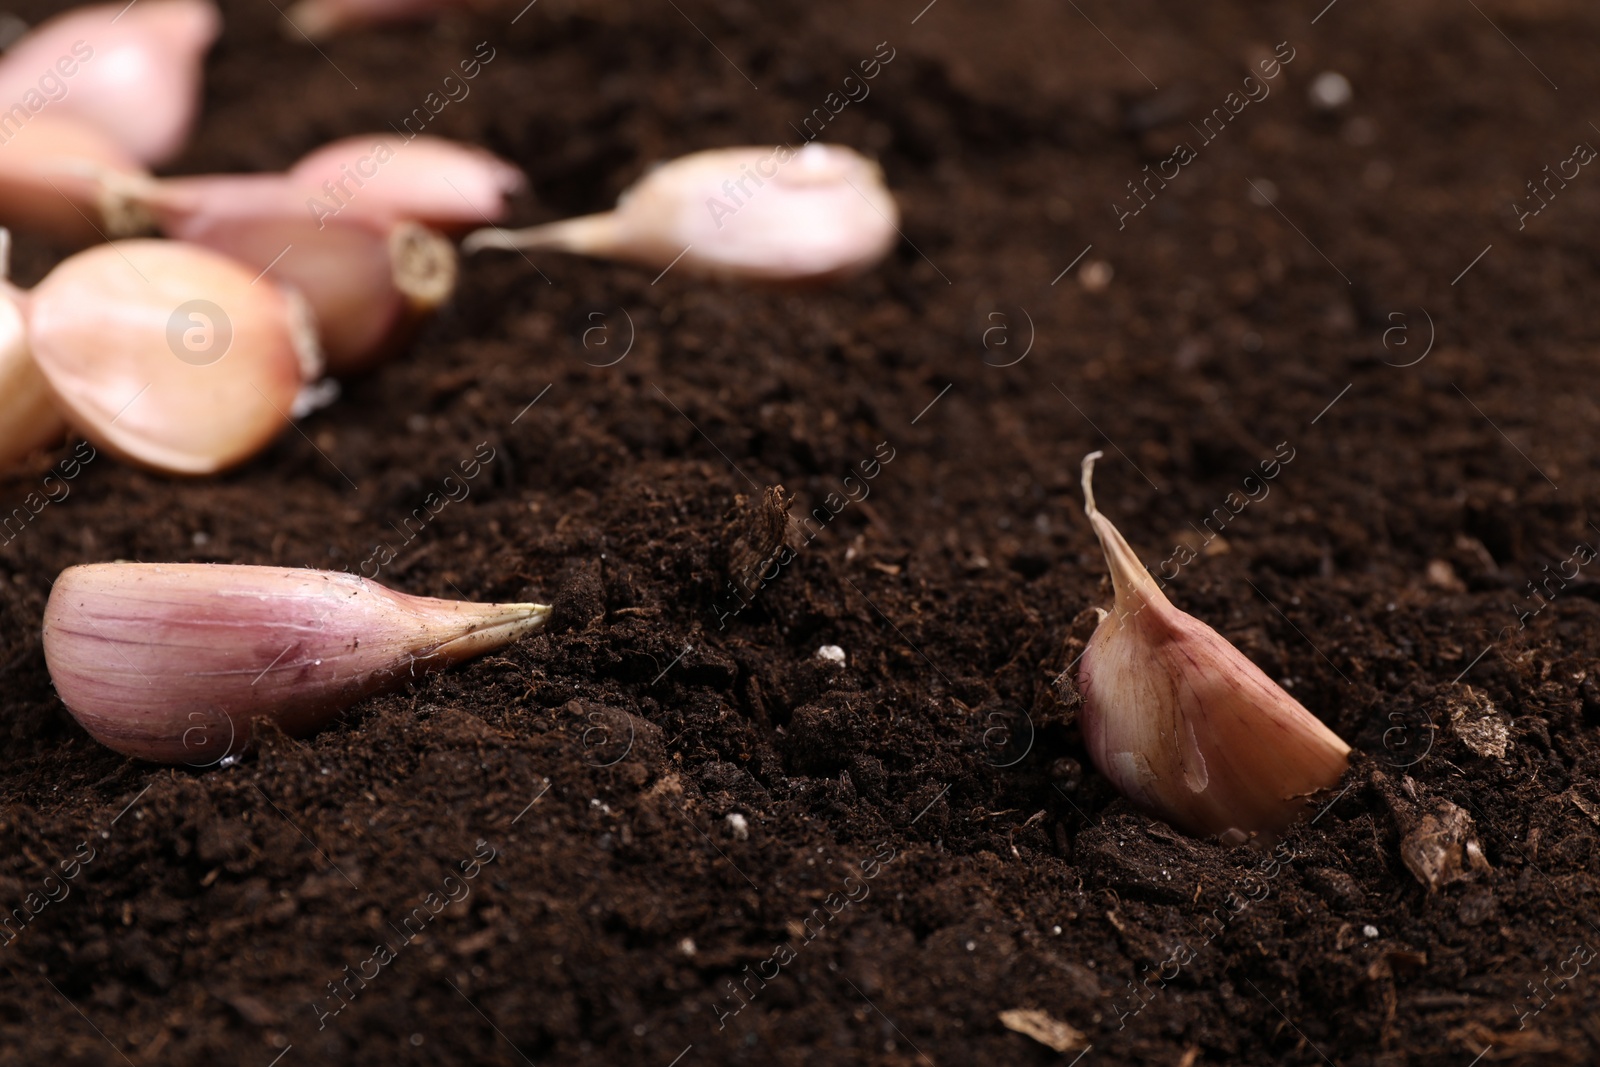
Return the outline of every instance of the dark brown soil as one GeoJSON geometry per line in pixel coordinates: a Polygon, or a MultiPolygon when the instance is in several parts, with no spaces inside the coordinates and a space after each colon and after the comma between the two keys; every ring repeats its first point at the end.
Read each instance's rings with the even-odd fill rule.
{"type": "MultiPolygon", "coordinates": [[[[825,134],[879,156],[904,208],[905,243],[862,280],[821,292],[755,291],[558,256],[485,255],[466,264],[460,296],[411,348],[241,470],[208,482],[173,481],[98,459],[1,548],[0,905],[19,909],[65,861],[76,874],[0,951],[0,1062],[23,1064],[1071,1064],[1000,1022],[1002,1011],[1035,1008],[1087,1034],[1086,1064],[1579,1064],[1600,1061],[1597,901],[1600,897],[1600,583],[1566,560],[1600,539],[1594,361],[1600,176],[1584,168],[1521,230],[1511,204],[1598,133],[1600,13],[1577,0],[1310,4],[904,3],[542,3],[342,39],[319,53],[281,39],[273,4],[236,0],[211,63],[204,121],[178,172],[281,167],[322,140],[399,123],[483,40],[495,58],[429,129],[507,154],[533,179],[519,222],[603,209],[650,162],[715,145],[800,140],[795,127],[886,41],[894,57],[825,134]],[[124,760],[87,738],[54,698],[37,637],[52,577],[69,564],[117,559],[221,561],[356,569],[385,541],[398,552],[381,579],[410,593],[554,601],[554,631],[355,710],[314,738],[273,737],[229,767],[168,769],[124,760]],[[1171,586],[1178,604],[1216,627],[1361,751],[1345,781],[1274,858],[1188,839],[1132,811],[1092,768],[1054,678],[1077,654],[1110,590],[1076,490],[1079,457],[1101,447],[1100,504],[1156,568],[1280,448],[1294,459],[1171,586]],[[774,485],[828,516],[759,590],[774,485]],[[470,493],[407,545],[394,527],[482,444],[495,451],[470,493]],[[1279,45],[1294,57],[1213,141],[1194,129],[1279,45]],[[1186,141],[1197,154],[1136,217],[1129,187],[1186,141]],[[1451,826],[1455,880],[1428,889],[1406,864],[1451,826]],[[1355,99],[1331,116],[1307,101],[1314,75],[1345,73],[1355,99]],[[469,897],[433,913],[422,903],[467,861],[469,897]],[[1483,744],[1483,719],[1510,723],[1503,756],[1483,744]]],[[[38,486],[66,448],[0,480],[6,511],[38,486]]],[[[17,274],[37,279],[63,251],[22,241],[17,274]]]]}

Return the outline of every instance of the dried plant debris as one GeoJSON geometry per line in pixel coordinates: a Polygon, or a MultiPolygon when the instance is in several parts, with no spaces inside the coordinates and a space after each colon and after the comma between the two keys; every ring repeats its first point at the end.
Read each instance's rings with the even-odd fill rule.
{"type": "Polygon", "coordinates": [[[722,536],[725,574],[734,594],[747,598],[771,579],[771,565],[778,560],[789,529],[789,511],[794,499],[782,486],[773,486],[766,489],[759,499],[753,500],[741,494],[735,497],[734,505],[726,516],[722,536]]]}
{"type": "Polygon", "coordinates": [[[1400,845],[1401,859],[1419,882],[1431,892],[1451,883],[1469,877],[1471,873],[1491,869],[1477,839],[1473,819],[1464,809],[1442,798],[1435,798],[1428,803],[1429,810],[1405,833],[1400,845]]]}
{"type": "Polygon", "coordinates": [[[1036,1009],[1012,1009],[999,1013],[999,1019],[1006,1028],[1033,1039],[1059,1053],[1067,1053],[1085,1047],[1087,1042],[1085,1034],[1066,1023],[1054,1018],[1047,1013],[1036,1009]]]}
{"type": "Polygon", "coordinates": [[[1449,720],[1452,732],[1465,746],[1480,757],[1503,759],[1510,743],[1509,719],[1495,707],[1486,694],[1477,693],[1469,686],[1463,686],[1464,696],[1450,700],[1448,707],[1449,720]]]}
{"type": "Polygon", "coordinates": [[[1567,790],[1567,796],[1578,809],[1596,825],[1600,827],[1600,804],[1581,793],[1576,789],[1567,790]]]}

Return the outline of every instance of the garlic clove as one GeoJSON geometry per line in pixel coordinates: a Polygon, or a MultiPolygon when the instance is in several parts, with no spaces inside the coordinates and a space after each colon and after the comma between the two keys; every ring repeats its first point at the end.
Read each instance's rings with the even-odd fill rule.
{"type": "Polygon", "coordinates": [[[180,153],[199,110],[203,57],[222,29],[220,15],[210,0],[140,0],[135,4],[116,3],[72,9],[47,21],[12,45],[0,61],[0,101],[20,101],[24,112],[48,108],[49,117],[68,116],[93,125],[116,140],[132,156],[146,164],[164,163],[180,153]]]}
{"type": "Polygon", "coordinates": [[[1101,772],[1135,805],[1189,833],[1235,841],[1254,835],[1269,843],[1304,813],[1304,798],[1337,783],[1347,766],[1350,747],[1214,630],[1171,604],[1118,530],[1095,506],[1091,483],[1096,452],[1084,458],[1082,481],[1088,514],[1107,560],[1115,595],[1113,609],[1102,618],[1080,660],[1078,676],[1083,703],[1079,721],[1088,751],[1101,772]]]}
{"type": "Polygon", "coordinates": [[[173,241],[131,240],[93,247],[64,260],[32,290],[28,315],[34,355],[61,412],[94,444],[129,461],[172,473],[207,474],[240,463],[268,444],[288,424],[287,414],[303,383],[319,375],[321,363],[308,315],[299,297],[219,253],[173,241]]]}
{"type": "Polygon", "coordinates": [[[654,169],[623,194],[613,211],[512,232],[490,229],[476,231],[463,240],[463,251],[547,248],[626,261],[658,269],[674,265],[705,275],[768,281],[814,281],[847,277],[873,266],[893,248],[898,238],[898,209],[877,165],[849,148],[812,142],[797,151],[787,147],[714,149],[684,157],[654,169]]]}
{"type": "Polygon", "coordinates": [[[26,319],[21,305],[27,294],[4,290],[0,295],[0,471],[4,471],[34,452],[58,444],[66,433],[66,422],[56,410],[46,381],[34,361],[28,340],[26,319]]]}
{"type": "Polygon", "coordinates": [[[167,236],[218,251],[298,291],[312,308],[329,374],[346,375],[365,370],[392,353],[413,327],[454,293],[457,261],[453,246],[442,236],[414,222],[396,222],[354,212],[319,217],[307,209],[307,191],[281,174],[203,176],[163,180],[109,181],[107,198],[133,206],[122,213],[148,212],[167,236]]]}
{"type": "Polygon", "coordinates": [[[407,138],[389,134],[370,134],[341,139],[309,153],[286,172],[288,180],[307,189],[307,209],[320,218],[355,210],[386,222],[411,221],[448,231],[503,220],[508,212],[507,198],[526,188],[526,178],[518,168],[481,148],[426,135],[407,138]]]}
{"type": "MultiPolygon", "coordinates": [[[[48,113],[30,120],[0,146],[0,224],[80,245],[104,239],[108,232],[124,229],[133,223],[113,217],[119,203],[104,196],[105,183],[113,177],[126,181],[136,180],[145,173],[136,159],[99,128],[70,117],[48,113]]],[[[5,116],[0,112],[0,128],[4,128],[5,116]]]]}
{"type": "Polygon", "coordinates": [[[455,602],[400,593],[350,573],[240,565],[111,563],[69,567],[55,581],[44,615],[43,646],[48,669],[62,702],[94,738],[127,756],[162,762],[208,763],[244,749],[256,722],[267,721],[295,736],[313,733],[357,700],[459,662],[500,648],[543,627],[551,610],[546,605],[455,602]]]}
{"type": "Polygon", "coordinates": [[[451,8],[472,7],[487,8],[494,0],[366,0],[301,0],[288,9],[286,16],[292,26],[287,35],[294,39],[305,39],[315,42],[324,40],[344,31],[388,22],[419,21],[451,8]]]}

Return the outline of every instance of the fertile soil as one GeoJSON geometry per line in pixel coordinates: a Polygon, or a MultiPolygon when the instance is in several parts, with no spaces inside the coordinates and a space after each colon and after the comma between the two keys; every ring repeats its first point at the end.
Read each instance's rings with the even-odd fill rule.
{"type": "MultiPolygon", "coordinates": [[[[493,58],[427,130],[485,145],[528,171],[518,224],[602,210],[651,163],[707,147],[825,137],[875,155],[902,204],[904,241],[877,270],[832,288],[780,292],[555,255],[485,254],[465,262],[458,297],[403,353],[228,476],[183,482],[96,458],[0,552],[0,903],[27,919],[0,948],[0,1064],[1072,1064],[1579,1064],[1599,1061],[1600,841],[1600,585],[1584,570],[1600,540],[1594,305],[1600,184],[1573,146],[1598,143],[1600,11],[1574,0],[1309,4],[903,3],[542,3],[351,35],[316,50],[286,39],[273,4],[235,0],[209,67],[204,119],[174,173],[278,169],[326,139],[398,125],[486,42],[493,58]],[[550,632],[357,707],[311,738],[271,735],[223,766],[169,768],[124,759],[90,739],[56,699],[40,649],[41,612],[58,571],[95,560],[210,561],[358,570],[394,552],[378,579],[418,595],[555,603],[550,632]],[[1079,458],[1097,448],[1099,501],[1184,608],[1216,628],[1357,749],[1349,772],[1274,853],[1191,839],[1132,809],[1089,762],[1070,670],[1111,591],[1077,489],[1079,458]],[[399,528],[463,461],[493,450],[469,489],[408,540],[399,528]],[[1354,86],[1344,107],[1318,110],[1307,91],[1329,69],[1354,86]],[[1001,1020],[1032,1008],[1061,1053],[1001,1020]]],[[[7,513],[72,453],[71,443],[0,478],[7,513]]],[[[68,251],[20,237],[15,274],[31,283],[68,251]]]]}

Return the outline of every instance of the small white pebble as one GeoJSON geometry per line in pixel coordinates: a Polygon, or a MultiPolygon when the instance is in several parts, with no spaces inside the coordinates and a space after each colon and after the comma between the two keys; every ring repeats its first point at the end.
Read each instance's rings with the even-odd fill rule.
{"type": "Polygon", "coordinates": [[[1380,932],[1377,927],[1369,924],[1363,926],[1363,935],[1369,939],[1374,939],[1378,937],[1380,932]]]}
{"type": "Polygon", "coordinates": [[[687,937],[678,942],[678,951],[682,953],[686,956],[693,956],[697,950],[694,948],[694,937],[687,937]]]}
{"type": "Polygon", "coordinates": [[[1059,936],[1062,932],[1062,927],[1059,925],[1052,925],[1052,933],[1059,936]]]}
{"type": "Polygon", "coordinates": [[[975,941],[970,940],[965,943],[966,950],[970,952],[975,951],[976,945],[975,941]]]}
{"type": "Polygon", "coordinates": [[[1334,71],[1325,71],[1315,77],[1308,88],[1308,95],[1312,106],[1320,110],[1331,111],[1339,109],[1351,101],[1353,94],[1351,83],[1344,75],[1334,71]]]}
{"type": "Polygon", "coordinates": [[[842,666],[846,661],[846,654],[840,646],[830,644],[821,646],[816,653],[816,658],[822,661],[842,666]]]}
{"type": "Polygon", "coordinates": [[[740,841],[749,840],[749,830],[748,821],[744,815],[739,813],[730,813],[726,818],[726,823],[735,838],[740,841]]]}

